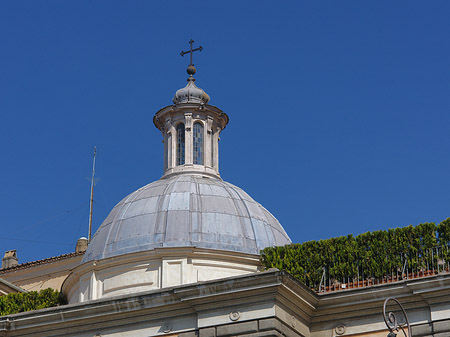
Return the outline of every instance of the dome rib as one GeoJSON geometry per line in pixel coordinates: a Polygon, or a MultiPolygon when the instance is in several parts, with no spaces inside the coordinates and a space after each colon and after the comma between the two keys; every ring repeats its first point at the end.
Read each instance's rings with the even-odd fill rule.
{"type": "MultiPolygon", "coordinates": [[[[139,189],[130,195],[130,199],[129,197],[125,202],[126,208],[121,215],[117,225],[118,229],[115,234],[115,242],[118,238],[118,236],[121,231],[121,229],[123,222],[125,218],[124,218],[128,211],[131,206],[131,204],[137,200],[138,196],[142,194],[144,190],[144,188],[141,188],[139,189]]],[[[129,218],[133,218],[131,217],[126,217],[129,218]]]]}
{"type": "MultiPolygon", "coordinates": [[[[175,182],[176,184],[176,179],[173,179],[167,186],[164,191],[163,195],[159,197],[158,208],[158,210],[164,209],[163,205],[166,202],[168,206],[170,204],[170,196],[174,188],[175,182]],[[166,198],[169,198],[169,200],[166,200],[166,198]]],[[[168,219],[167,218],[167,214],[163,214],[164,220],[161,224],[163,229],[161,233],[162,235],[162,242],[165,242],[166,238],[167,228],[167,223],[168,219]]],[[[156,230],[156,225],[155,228],[156,230]]]]}
{"type": "MultiPolygon", "coordinates": [[[[230,188],[238,195],[239,199],[244,205],[247,211],[247,214],[249,214],[249,210],[244,200],[238,191],[236,191],[233,187],[235,186],[227,186],[232,184],[222,183],[229,188],[230,188]]],[[[257,243],[256,237],[256,233],[254,227],[254,225],[251,217],[250,220],[252,222],[252,226],[251,226],[255,243],[257,243]]],[[[237,205],[235,200],[236,199],[232,198],[233,202],[234,202],[235,206],[237,205]]],[[[226,189],[227,191],[230,195],[231,198],[232,196],[226,187],[226,189]]],[[[237,206],[236,208],[239,213],[239,210],[237,206]]]]}

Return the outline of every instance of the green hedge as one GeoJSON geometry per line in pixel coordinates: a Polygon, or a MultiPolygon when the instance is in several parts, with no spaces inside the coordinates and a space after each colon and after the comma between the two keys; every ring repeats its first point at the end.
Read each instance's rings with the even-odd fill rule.
{"type": "Polygon", "coordinates": [[[49,288],[39,291],[32,291],[25,293],[14,293],[3,296],[0,297],[0,316],[12,314],[33,310],[46,308],[64,304],[66,304],[66,300],[59,292],[49,288]]]}
{"type": "Polygon", "coordinates": [[[412,270],[425,270],[432,264],[439,263],[435,253],[439,251],[439,258],[447,262],[450,260],[448,248],[450,244],[450,217],[437,225],[433,223],[425,223],[414,226],[369,232],[355,236],[351,235],[317,241],[310,241],[300,244],[293,244],[282,247],[272,247],[264,249],[261,253],[262,264],[267,268],[276,268],[286,271],[303,283],[312,287],[317,287],[321,280],[324,268],[326,268],[328,277],[336,280],[355,279],[361,280],[364,272],[369,277],[379,278],[399,272],[407,260],[407,266],[412,270]]]}

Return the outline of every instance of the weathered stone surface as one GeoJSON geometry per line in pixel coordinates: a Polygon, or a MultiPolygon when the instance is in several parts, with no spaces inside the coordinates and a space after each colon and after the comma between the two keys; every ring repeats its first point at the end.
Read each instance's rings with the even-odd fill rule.
{"type": "Polygon", "coordinates": [[[432,334],[432,329],[431,324],[427,323],[423,324],[422,324],[414,326],[411,327],[412,331],[412,335],[417,337],[428,336],[432,334]]]}
{"type": "Polygon", "coordinates": [[[199,337],[216,337],[216,331],[215,327],[210,327],[208,328],[204,328],[199,330],[199,337]]]}
{"type": "Polygon", "coordinates": [[[285,337],[284,335],[279,332],[275,330],[271,330],[267,331],[263,331],[249,334],[242,335],[239,335],[239,337],[285,337]]]}
{"type": "Polygon", "coordinates": [[[217,336],[232,336],[246,334],[256,332],[258,331],[258,322],[256,321],[249,321],[251,322],[246,322],[230,324],[217,327],[217,336]]]}
{"type": "Polygon", "coordinates": [[[430,337],[449,337],[449,333],[447,332],[445,333],[437,333],[433,335],[430,335],[430,337]]]}
{"type": "Polygon", "coordinates": [[[442,332],[448,333],[445,335],[449,336],[450,328],[450,320],[441,320],[443,321],[439,321],[433,322],[433,329],[435,333],[444,333],[442,332]]]}
{"type": "Polygon", "coordinates": [[[198,333],[195,331],[191,331],[189,332],[184,332],[179,334],[179,337],[198,337],[198,333]]]}
{"type": "Polygon", "coordinates": [[[274,329],[281,331],[281,323],[275,318],[268,318],[270,319],[265,319],[259,320],[259,330],[262,331],[274,329]]]}
{"type": "Polygon", "coordinates": [[[284,336],[289,337],[303,337],[303,335],[302,334],[295,331],[290,327],[283,324],[281,324],[281,332],[284,336]]]}
{"type": "Polygon", "coordinates": [[[297,333],[277,319],[275,318],[268,318],[270,319],[265,319],[259,320],[259,331],[274,330],[278,331],[279,332],[284,336],[293,337],[297,337],[301,336],[301,335],[297,333]]]}

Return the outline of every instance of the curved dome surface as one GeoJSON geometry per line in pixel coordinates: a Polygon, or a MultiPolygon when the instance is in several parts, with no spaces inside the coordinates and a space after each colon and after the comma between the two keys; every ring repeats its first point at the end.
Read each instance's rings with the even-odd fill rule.
{"type": "Polygon", "coordinates": [[[207,104],[210,99],[209,95],[202,89],[196,86],[194,82],[195,82],[195,78],[191,76],[187,79],[188,83],[185,87],[178,90],[177,91],[174,96],[173,99],[174,104],[187,103],[200,103],[207,104]]]}
{"type": "Polygon", "coordinates": [[[130,194],[116,205],[92,238],[82,262],[95,260],[162,247],[181,247],[190,246],[194,247],[257,254],[265,247],[286,245],[292,242],[278,221],[262,206],[241,189],[217,178],[207,178],[200,175],[181,174],[153,182],[130,194]]]}

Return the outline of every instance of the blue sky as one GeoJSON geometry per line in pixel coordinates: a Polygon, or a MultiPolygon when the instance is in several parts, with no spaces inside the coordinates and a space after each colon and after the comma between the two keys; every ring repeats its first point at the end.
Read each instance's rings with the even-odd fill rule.
{"type": "Polygon", "coordinates": [[[87,236],[92,149],[95,144],[98,149],[94,214],[94,230],[98,227],[114,205],[130,192],[162,176],[162,136],[152,123],[153,114],[160,108],[170,104],[174,93],[186,83],[188,58],[179,55],[191,38],[205,48],[193,58],[197,68],[196,83],[212,97],[210,103],[224,110],[230,117],[230,123],[220,136],[220,169],[223,179],[241,187],[277,217],[295,243],[425,222],[438,222],[450,216],[450,77],[449,64],[450,2],[446,1],[169,1],[33,1],[0,2],[0,100],[1,124],[0,203],[2,207],[0,252],[17,248],[20,263],[73,251],[77,237],[87,236]]]}

